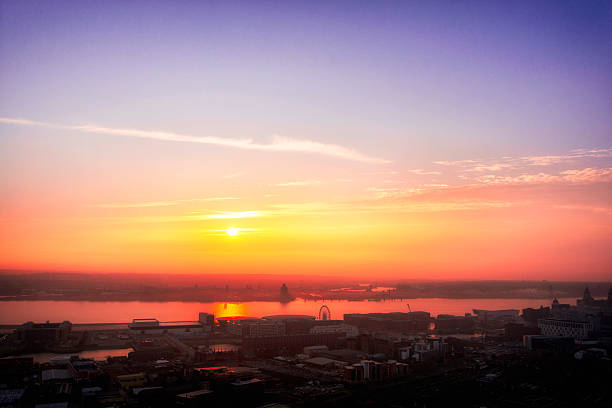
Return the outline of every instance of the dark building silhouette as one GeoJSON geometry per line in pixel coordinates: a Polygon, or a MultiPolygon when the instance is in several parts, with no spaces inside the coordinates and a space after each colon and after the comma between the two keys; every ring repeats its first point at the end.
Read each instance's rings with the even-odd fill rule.
{"type": "Polygon", "coordinates": [[[280,302],[289,302],[295,299],[289,292],[289,291],[285,283],[283,283],[280,289],[280,302]]]}
{"type": "Polygon", "coordinates": [[[583,297],[583,301],[588,302],[595,300],[592,297],[589,289],[587,285],[585,288],[583,297]]]}
{"type": "MultiPolygon", "coordinates": [[[[527,322],[532,325],[537,325],[538,318],[539,319],[547,318],[551,316],[551,307],[546,307],[540,306],[540,309],[530,308],[526,308],[522,310],[522,318],[527,322]]],[[[558,300],[557,303],[558,305],[558,300]]]]}
{"type": "Polygon", "coordinates": [[[57,344],[66,341],[71,331],[72,325],[68,320],[61,323],[40,323],[28,322],[23,324],[17,328],[16,333],[19,340],[26,343],[27,347],[31,349],[45,348],[47,346],[57,344]]]}

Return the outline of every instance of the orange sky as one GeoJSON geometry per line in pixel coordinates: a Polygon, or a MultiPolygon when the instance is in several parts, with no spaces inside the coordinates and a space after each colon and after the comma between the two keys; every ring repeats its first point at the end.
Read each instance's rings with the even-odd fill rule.
{"type": "Polygon", "coordinates": [[[257,2],[157,2],[144,6],[137,1],[108,3],[0,1],[0,269],[119,272],[316,274],[366,278],[610,280],[612,276],[612,54],[609,7],[599,2],[566,5],[543,2],[493,2],[485,7],[455,2],[441,7],[435,2],[395,2],[382,8],[377,2],[318,2],[261,4],[257,2]]]}
{"type": "Polygon", "coordinates": [[[39,163],[11,163],[14,178],[5,182],[8,193],[1,204],[3,209],[0,255],[2,269],[183,273],[277,273],[402,278],[455,279],[577,279],[602,280],[609,279],[612,241],[612,169],[602,167],[610,162],[611,149],[535,158],[521,157],[451,163],[433,163],[423,169],[403,169],[401,164],[372,165],[360,163],[342,163],[309,155],[280,155],[262,152],[272,161],[260,166],[242,163],[238,170],[221,176],[211,163],[184,163],[160,159],[147,167],[134,158],[134,170],[106,167],[101,171],[103,160],[111,160],[112,153],[101,152],[93,163],[81,162],[81,158],[64,156],[66,172],[48,168],[43,157],[39,163]],[[501,166],[502,170],[473,170],[479,167],[501,166]],[[292,160],[292,168],[284,170],[288,159],[292,160]],[[554,162],[532,165],[533,160],[554,162]]]}

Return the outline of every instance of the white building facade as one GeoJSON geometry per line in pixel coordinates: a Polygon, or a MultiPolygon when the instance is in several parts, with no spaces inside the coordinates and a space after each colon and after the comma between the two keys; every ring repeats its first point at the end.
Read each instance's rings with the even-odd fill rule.
{"type": "Polygon", "coordinates": [[[577,339],[586,339],[590,337],[594,329],[593,324],[589,322],[555,319],[538,319],[538,327],[540,328],[542,335],[549,336],[556,336],[569,337],[577,339]]]}

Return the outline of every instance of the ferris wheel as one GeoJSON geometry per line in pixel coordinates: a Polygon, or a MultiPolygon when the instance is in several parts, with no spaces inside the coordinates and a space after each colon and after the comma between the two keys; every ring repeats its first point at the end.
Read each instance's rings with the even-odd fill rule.
{"type": "Polygon", "coordinates": [[[318,318],[320,320],[331,320],[331,312],[328,306],[324,305],[322,305],[319,311],[318,318]]]}

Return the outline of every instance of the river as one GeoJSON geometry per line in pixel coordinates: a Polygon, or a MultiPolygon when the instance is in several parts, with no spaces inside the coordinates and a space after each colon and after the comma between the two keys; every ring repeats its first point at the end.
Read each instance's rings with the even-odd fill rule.
{"type": "Polygon", "coordinates": [[[26,358],[31,357],[35,363],[47,363],[56,357],[68,357],[78,355],[82,358],[89,359],[93,359],[97,361],[103,361],[110,357],[118,357],[127,356],[134,349],[130,348],[119,348],[117,349],[93,350],[83,351],[76,353],[65,354],[51,353],[37,353],[23,354],[5,357],[3,358],[14,358],[12,357],[26,358]]]}
{"type": "MultiPolygon", "coordinates": [[[[330,319],[342,319],[345,313],[426,311],[435,316],[443,314],[463,315],[475,309],[520,309],[531,307],[550,306],[552,299],[464,299],[419,298],[400,301],[345,301],[337,300],[324,302],[297,300],[284,304],[276,302],[249,302],[239,303],[207,302],[203,303],[193,302],[118,302],[56,301],[0,301],[0,324],[7,325],[21,324],[27,321],[42,322],[48,321],[55,322],[67,320],[73,323],[126,323],[135,318],[156,318],[161,321],[197,320],[199,312],[213,313],[216,317],[235,316],[247,316],[258,317],[277,314],[300,314],[317,316],[321,307],[326,304],[331,312],[330,319]]],[[[575,298],[559,299],[560,302],[575,304],[575,298]]]]}

